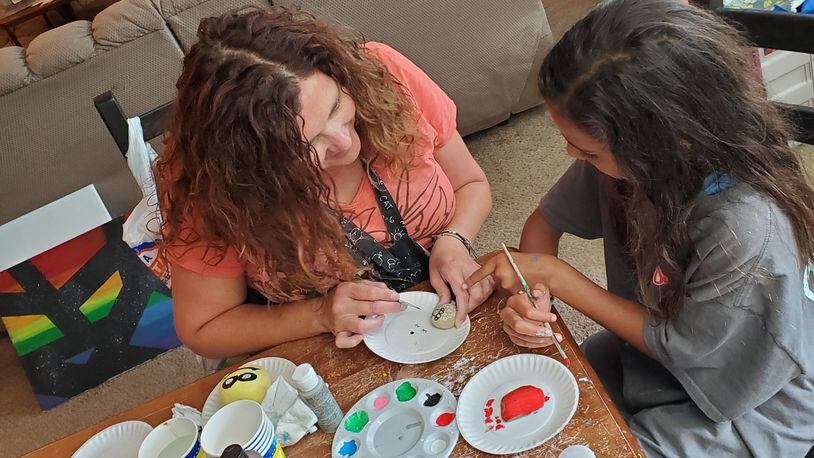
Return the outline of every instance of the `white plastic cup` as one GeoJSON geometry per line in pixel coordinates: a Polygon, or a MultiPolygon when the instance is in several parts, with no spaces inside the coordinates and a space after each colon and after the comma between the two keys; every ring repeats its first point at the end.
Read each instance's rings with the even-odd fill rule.
{"type": "Polygon", "coordinates": [[[230,403],[218,410],[208,421],[204,427],[201,436],[201,446],[208,457],[218,458],[228,446],[234,444],[240,445],[244,450],[257,452],[262,458],[284,458],[284,454],[277,441],[272,423],[258,403],[252,400],[239,400],[230,403]]]}
{"type": "Polygon", "coordinates": [[[173,418],[157,426],[144,440],[139,449],[138,458],[199,458],[201,447],[198,427],[193,421],[187,418],[173,418]]]}

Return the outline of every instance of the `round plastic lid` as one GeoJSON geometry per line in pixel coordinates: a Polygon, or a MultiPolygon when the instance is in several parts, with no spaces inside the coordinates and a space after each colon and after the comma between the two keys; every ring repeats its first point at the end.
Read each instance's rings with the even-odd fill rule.
{"type": "Polygon", "coordinates": [[[560,454],[558,458],[595,458],[595,454],[589,447],[582,445],[572,445],[563,450],[560,454]]]}

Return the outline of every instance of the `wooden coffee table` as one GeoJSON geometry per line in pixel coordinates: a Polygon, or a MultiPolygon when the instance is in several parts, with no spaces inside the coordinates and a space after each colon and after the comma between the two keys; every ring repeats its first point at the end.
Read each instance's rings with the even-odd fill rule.
{"type": "MultiPolygon", "coordinates": [[[[252,358],[275,356],[286,358],[296,363],[310,362],[325,379],[343,409],[349,409],[357,400],[376,387],[394,380],[411,377],[430,378],[445,384],[458,396],[469,378],[489,363],[503,357],[528,351],[512,344],[500,327],[500,321],[496,312],[499,299],[494,296],[470,315],[472,326],[468,340],[452,354],[435,362],[417,365],[403,365],[383,360],[368,350],[363,344],[354,349],[342,350],[334,346],[332,337],[321,336],[280,345],[252,358]]],[[[586,444],[599,457],[645,457],[643,453],[568,329],[558,321],[553,327],[564,336],[563,346],[572,361],[571,370],[576,378],[580,392],[577,411],[565,429],[546,443],[521,455],[553,457],[569,445],[586,444]]],[[[229,369],[209,376],[32,452],[25,457],[68,457],[95,433],[112,424],[128,420],[141,420],[155,426],[171,416],[171,409],[175,402],[201,409],[207,396],[229,369]]],[[[333,436],[318,431],[285,450],[288,455],[310,457],[329,456],[333,436]]],[[[453,453],[454,457],[486,456],[469,446],[461,437],[453,453]]],[[[554,348],[533,352],[559,359],[554,348]]]]}
{"type": "Polygon", "coordinates": [[[64,19],[68,22],[75,20],[75,16],[70,6],[71,0],[22,0],[20,3],[6,5],[0,4],[0,29],[3,29],[9,36],[13,44],[17,46],[21,45],[13,29],[15,25],[36,16],[43,15],[49,27],[53,26],[45,13],[51,10],[57,10],[64,19]]]}

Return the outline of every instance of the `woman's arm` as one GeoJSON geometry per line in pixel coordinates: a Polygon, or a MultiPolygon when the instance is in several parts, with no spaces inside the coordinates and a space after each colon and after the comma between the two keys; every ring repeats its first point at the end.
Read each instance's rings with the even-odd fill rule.
{"type": "MultiPolygon", "coordinates": [[[[434,157],[449,179],[454,191],[456,203],[456,209],[452,219],[445,229],[459,233],[471,241],[476,236],[492,207],[490,186],[484,173],[472,156],[460,135],[456,132],[448,142],[435,153],[434,157]]],[[[454,293],[457,305],[456,324],[461,324],[465,319],[466,314],[479,305],[492,293],[493,285],[490,279],[470,289],[465,289],[463,285],[466,277],[480,267],[470,256],[468,249],[457,238],[445,236],[437,239],[432,250],[430,260],[430,282],[438,294],[442,302],[450,302],[454,293]]]]}
{"type": "Polygon", "coordinates": [[[172,263],[174,315],[175,327],[179,339],[195,353],[206,357],[221,358],[260,351],[286,342],[330,332],[335,333],[337,347],[351,347],[357,345],[365,332],[370,332],[381,326],[384,317],[362,320],[359,315],[379,315],[401,310],[397,294],[383,285],[371,282],[342,283],[325,297],[271,305],[244,304],[246,296],[246,282],[243,275],[233,278],[221,278],[201,275],[172,263]]]}
{"type": "Polygon", "coordinates": [[[446,229],[458,232],[473,241],[492,208],[491,189],[485,174],[470,153],[460,134],[455,133],[447,144],[439,149],[434,156],[440,166],[449,179],[454,191],[456,202],[456,211],[446,229]]]}

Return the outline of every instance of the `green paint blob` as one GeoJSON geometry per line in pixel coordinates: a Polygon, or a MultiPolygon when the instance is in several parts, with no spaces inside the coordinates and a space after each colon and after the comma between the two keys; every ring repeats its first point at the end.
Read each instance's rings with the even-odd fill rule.
{"type": "Polygon", "coordinates": [[[346,430],[354,433],[358,433],[363,430],[365,426],[368,422],[369,418],[368,414],[364,411],[358,411],[349,416],[345,421],[344,425],[346,430]]]}
{"type": "Polygon", "coordinates": [[[398,401],[403,402],[408,401],[412,399],[416,396],[417,392],[415,388],[408,382],[403,382],[395,391],[398,401]]]}

